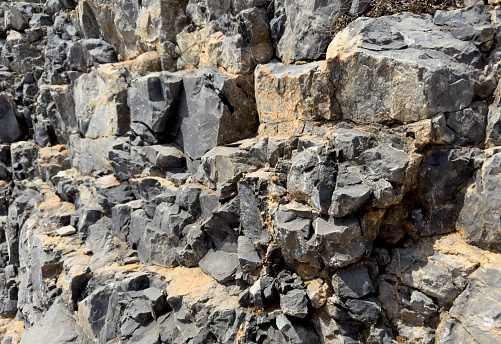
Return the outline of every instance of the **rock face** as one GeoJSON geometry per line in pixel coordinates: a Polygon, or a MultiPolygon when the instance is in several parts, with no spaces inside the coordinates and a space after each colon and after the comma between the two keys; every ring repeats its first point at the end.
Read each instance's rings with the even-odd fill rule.
{"type": "Polygon", "coordinates": [[[149,344],[184,343],[500,343],[499,278],[501,267],[501,168],[500,103],[501,11],[499,1],[463,1],[459,6],[429,14],[403,13],[372,18],[363,16],[374,4],[369,1],[313,0],[142,0],[34,0],[4,2],[0,7],[0,343],[5,344],[58,343],[149,344]],[[347,20],[345,15],[359,17],[333,37],[331,30],[347,20]]]}

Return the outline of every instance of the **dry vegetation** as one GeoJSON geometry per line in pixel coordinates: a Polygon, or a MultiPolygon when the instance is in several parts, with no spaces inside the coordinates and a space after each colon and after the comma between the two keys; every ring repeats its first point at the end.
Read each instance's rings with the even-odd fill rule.
{"type": "Polygon", "coordinates": [[[437,10],[444,10],[456,6],[457,1],[453,0],[442,1],[428,0],[399,0],[395,1],[385,0],[371,0],[367,10],[360,14],[351,16],[352,15],[345,15],[333,22],[332,28],[333,34],[335,34],[346,27],[353,21],[359,17],[378,17],[404,12],[423,13],[432,14],[437,10]]]}

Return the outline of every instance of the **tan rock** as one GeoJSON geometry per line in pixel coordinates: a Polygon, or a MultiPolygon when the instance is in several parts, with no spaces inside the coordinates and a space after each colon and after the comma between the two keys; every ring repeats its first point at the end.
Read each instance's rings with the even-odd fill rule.
{"type": "Polygon", "coordinates": [[[327,300],[328,294],[328,285],[321,279],[317,279],[305,282],[307,289],[307,295],[310,300],[313,307],[318,309],[324,306],[327,300]]]}

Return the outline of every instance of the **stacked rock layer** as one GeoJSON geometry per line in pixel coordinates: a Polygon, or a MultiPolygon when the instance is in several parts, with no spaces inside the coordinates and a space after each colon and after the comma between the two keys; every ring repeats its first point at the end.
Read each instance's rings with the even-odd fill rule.
{"type": "Polygon", "coordinates": [[[453,343],[484,344],[501,342],[501,9],[497,1],[463,1],[457,9],[438,11],[433,15],[404,13],[376,18],[360,17],[333,37],[330,28],[336,19],[364,12],[369,1],[313,0],[32,0],[0,3],[0,339],[3,344],[232,343],[453,343]]]}

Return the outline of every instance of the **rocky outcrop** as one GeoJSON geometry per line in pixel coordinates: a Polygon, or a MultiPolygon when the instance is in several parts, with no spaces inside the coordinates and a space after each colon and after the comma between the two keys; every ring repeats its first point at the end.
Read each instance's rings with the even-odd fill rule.
{"type": "Polygon", "coordinates": [[[500,101],[500,10],[498,2],[464,1],[460,7],[428,14],[401,13],[374,18],[362,16],[332,37],[331,28],[349,15],[359,16],[371,6],[369,1],[165,0],[137,1],[51,0],[29,2],[13,1],[0,5],[0,292],[0,342],[7,343],[421,343],[489,343],[499,338],[500,217],[501,161],[499,117],[500,101]]]}

